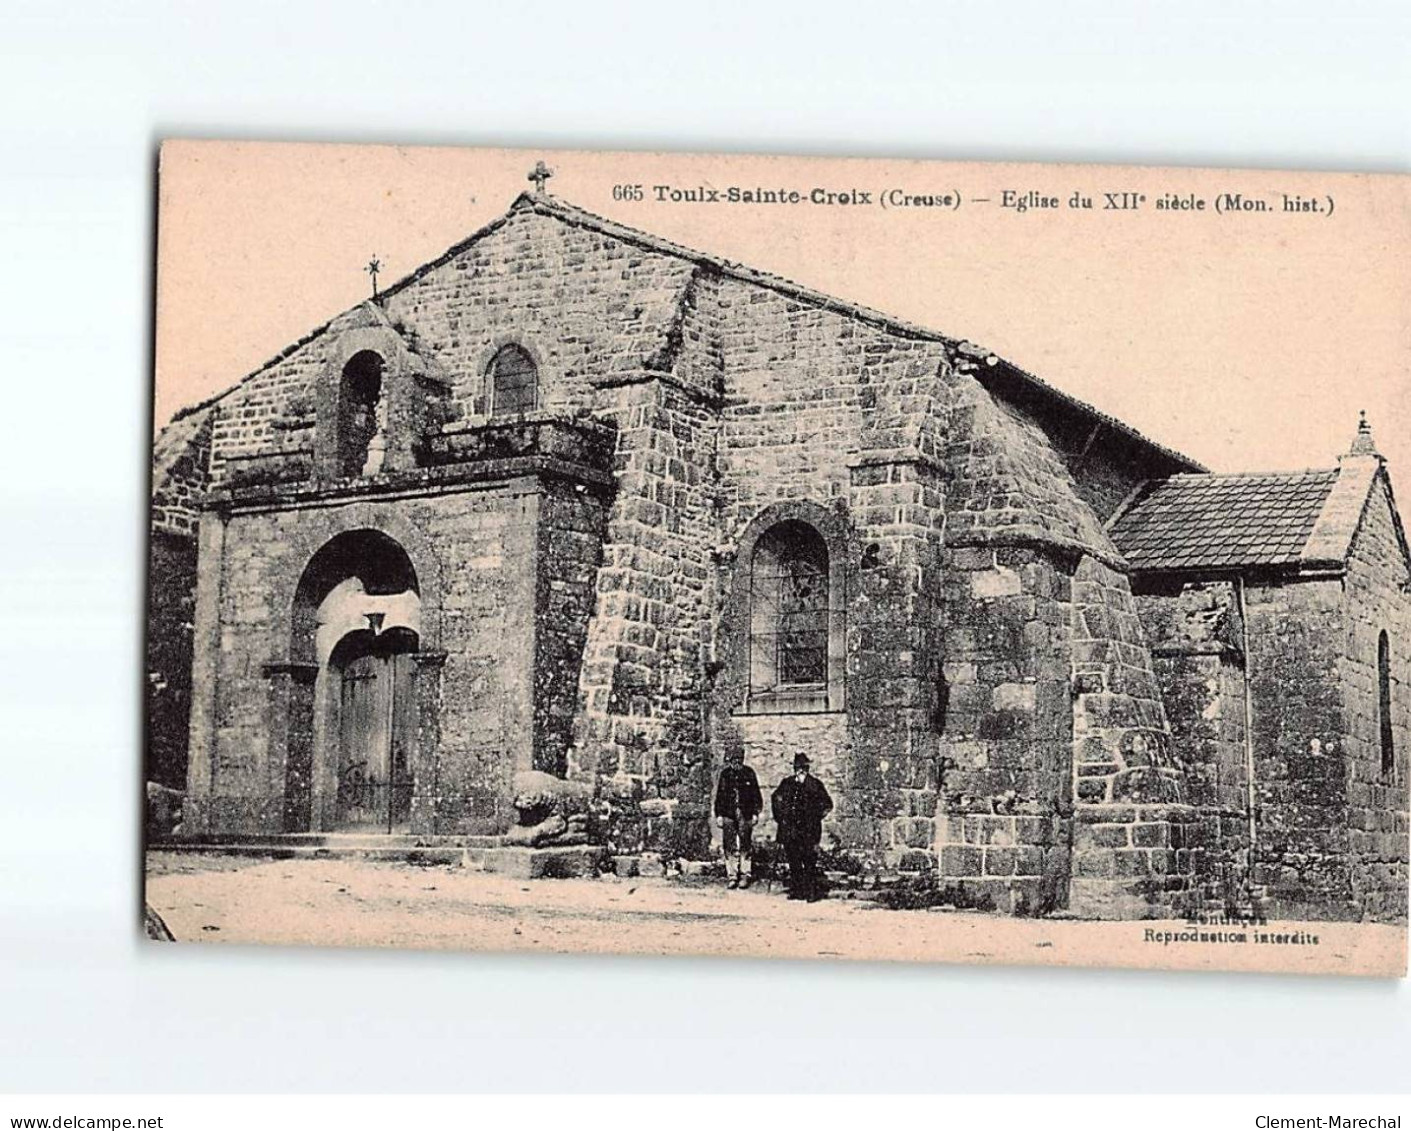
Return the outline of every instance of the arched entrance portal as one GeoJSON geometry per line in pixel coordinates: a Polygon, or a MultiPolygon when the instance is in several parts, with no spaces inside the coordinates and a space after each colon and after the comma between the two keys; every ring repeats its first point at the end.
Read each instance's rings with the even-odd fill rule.
{"type": "Polygon", "coordinates": [[[291,696],[285,775],[284,827],[287,831],[326,830],[394,833],[408,830],[417,788],[418,681],[416,664],[421,628],[421,603],[416,571],[402,546],[379,530],[363,529],[337,534],[312,557],[295,592],[290,664],[312,676],[291,696]]]}

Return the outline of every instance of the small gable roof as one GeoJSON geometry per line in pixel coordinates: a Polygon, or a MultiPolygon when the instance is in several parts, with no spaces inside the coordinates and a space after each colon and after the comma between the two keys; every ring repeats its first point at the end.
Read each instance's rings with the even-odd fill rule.
{"type": "Polygon", "coordinates": [[[1285,473],[1229,475],[1179,475],[1146,483],[1109,525],[1109,535],[1134,571],[1208,571],[1263,567],[1287,567],[1305,564],[1305,550],[1340,475],[1337,469],[1285,473]]]}

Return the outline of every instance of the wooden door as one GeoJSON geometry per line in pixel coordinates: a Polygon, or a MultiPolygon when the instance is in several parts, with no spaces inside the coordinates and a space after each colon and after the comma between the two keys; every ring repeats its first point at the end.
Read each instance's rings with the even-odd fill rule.
{"type": "Polygon", "coordinates": [[[385,828],[386,785],[388,778],[390,684],[385,657],[369,654],[347,661],[342,670],[340,717],[340,745],[338,803],[338,828],[346,830],[374,830],[385,828]]]}
{"type": "Polygon", "coordinates": [[[412,656],[404,653],[373,652],[348,661],[343,667],[341,677],[339,778],[337,827],[343,831],[390,832],[404,831],[408,827],[413,789],[411,760],[415,715],[412,656]]]}

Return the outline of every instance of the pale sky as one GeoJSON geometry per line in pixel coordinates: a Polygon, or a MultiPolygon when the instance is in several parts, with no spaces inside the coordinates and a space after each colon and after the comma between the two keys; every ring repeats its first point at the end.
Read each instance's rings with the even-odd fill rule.
{"type": "Polygon", "coordinates": [[[550,193],[598,215],[978,343],[1219,472],[1329,466],[1351,440],[1359,409],[1365,409],[1397,483],[1410,482],[1411,226],[1407,179],[1386,176],[1035,165],[962,165],[931,162],[268,144],[167,143],[160,177],[156,420],[221,390],[302,335],[370,294],[366,262],[377,255],[386,287],[505,211],[540,157],[554,170],[550,193]],[[675,203],[656,200],[656,186],[868,192],[872,202],[845,206],[675,203]],[[891,189],[915,195],[959,194],[960,208],[882,208],[877,201],[891,189]],[[1227,191],[1271,202],[1274,212],[1221,216],[1212,211],[1216,196],[1227,191]],[[998,206],[1004,190],[1058,198],[1061,208],[1019,211],[998,206]],[[1205,198],[1206,211],[1158,212],[1155,199],[1166,192],[1205,198]],[[1146,194],[1136,211],[1103,210],[1103,192],[1146,194]],[[1282,193],[1319,200],[1320,213],[1283,213],[1282,193]],[[614,185],[643,185],[642,201],[614,199],[614,185]],[[1066,207],[1075,192],[1093,199],[1092,211],[1066,207]]]}

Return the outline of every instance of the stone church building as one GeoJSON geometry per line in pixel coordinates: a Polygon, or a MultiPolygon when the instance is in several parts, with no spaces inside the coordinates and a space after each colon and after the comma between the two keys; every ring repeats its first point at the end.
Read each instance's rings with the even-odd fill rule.
{"type": "Polygon", "coordinates": [[[227,392],[182,414],[158,436],[154,474],[149,775],[185,788],[185,835],[239,835],[350,830],[455,837],[502,835],[511,823],[514,774],[536,768],[649,811],[648,846],[699,859],[711,854],[710,789],[727,752],[741,749],[768,791],[803,750],[836,800],[824,843],[881,869],[922,870],[1009,913],[1134,918],[1235,911],[1296,918],[1404,921],[1407,907],[1411,559],[1385,467],[1364,424],[1335,468],[1265,475],[1216,475],[981,348],[593,216],[539,187],[462,244],[286,348],[227,392]]]}

